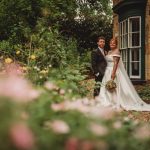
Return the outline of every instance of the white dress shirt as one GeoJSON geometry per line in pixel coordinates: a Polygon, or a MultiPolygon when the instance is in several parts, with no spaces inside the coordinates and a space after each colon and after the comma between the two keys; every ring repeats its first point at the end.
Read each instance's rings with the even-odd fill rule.
{"type": "Polygon", "coordinates": [[[104,51],[104,49],[101,49],[103,48],[98,47],[102,54],[105,56],[104,51]]]}

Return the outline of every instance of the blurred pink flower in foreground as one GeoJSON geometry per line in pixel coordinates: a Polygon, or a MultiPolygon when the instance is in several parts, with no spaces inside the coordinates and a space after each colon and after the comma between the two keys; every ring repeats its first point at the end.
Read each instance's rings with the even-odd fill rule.
{"type": "Polygon", "coordinates": [[[59,88],[53,83],[49,81],[47,81],[46,83],[45,81],[44,87],[49,90],[58,90],[59,88]]]}
{"type": "Polygon", "coordinates": [[[10,64],[6,64],[5,66],[5,70],[7,75],[23,75],[23,72],[20,65],[16,63],[12,63],[10,64]]]}
{"type": "Polygon", "coordinates": [[[24,79],[24,78],[13,75],[11,76],[10,76],[3,78],[0,79],[0,95],[2,96],[11,98],[18,102],[25,102],[30,101],[38,97],[39,96],[39,92],[36,90],[32,88],[32,87],[27,80],[24,79]]]}
{"type": "Polygon", "coordinates": [[[148,124],[144,124],[146,125],[143,125],[137,128],[136,129],[134,133],[134,137],[138,139],[142,139],[140,140],[145,139],[149,139],[150,135],[150,125],[148,124]]]}
{"type": "Polygon", "coordinates": [[[45,126],[52,129],[55,133],[61,134],[65,134],[69,132],[70,130],[70,129],[67,123],[61,120],[55,120],[51,122],[49,121],[45,122],[45,126]]]}
{"type": "Polygon", "coordinates": [[[77,138],[73,137],[70,138],[66,141],[65,150],[78,150],[78,148],[79,142],[77,138]]]}
{"type": "Polygon", "coordinates": [[[57,111],[63,111],[72,110],[76,110],[84,114],[89,116],[100,117],[103,119],[108,120],[108,119],[112,119],[118,111],[116,111],[113,109],[109,107],[98,106],[98,108],[95,104],[89,105],[89,101],[93,101],[94,103],[94,100],[90,100],[86,98],[82,99],[78,99],[73,101],[67,100],[61,103],[56,104],[52,104],[51,106],[52,110],[57,111]],[[83,102],[84,100],[84,104],[83,102]],[[85,102],[86,100],[86,104],[85,102]]]}
{"type": "Polygon", "coordinates": [[[97,124],[95,123],[91,123],[89,128],[93,134],[97,135],[98,136],[104,136],[108,134],[108,129],[102,125],[97,124]]]}
{"type": "Polygon", "coordinates": [[[65,90],[64,89],[60,89],[59,93],[60,95],[64,95],[65,94],[65,90]]]}
{"type": "Polygon", "coordinates": [[[53,111],[60,111],[65,110],[65,108],[64,103],[60,103],[58,104],[55,103],[51,104],[51,107],[53,111]]]}
{"type": "Polygon", "coordinates": [[[120,129],[122,126],[122,122],[120,121],[115,121],[113,124],[113,128],[118,129],[120,129]]]}
{"type": "Polygon", "coordinates": [[[80,144],[82,145],[80,146],[82,150],[93,150],[94,148],[93,143],[90,141],[84,141],[80,144]]]}
{"type": "Polygon", "coordinates": [[[13,143],[16,147],[17,148],[21,150],[29,150],[33,148],[35,144],[34,137],[32,131],[28,128],[26,124],[20,123],[16,124],[15,124],[11,126],[10,131],[10,137],[13,143]]]}

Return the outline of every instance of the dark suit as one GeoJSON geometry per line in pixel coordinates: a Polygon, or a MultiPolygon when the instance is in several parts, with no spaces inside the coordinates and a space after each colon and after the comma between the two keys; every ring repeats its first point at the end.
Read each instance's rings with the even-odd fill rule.
{"type": "MultiPolygon", "coordinates": [[[[101,52],[99,48],[96,48],[98,49],[92,51],[91,55],[92,67],[95,77],[96,85],[95,83],[94,93],[94,97],[99,95],[100,89],[100,87],[97,87],[97,83],[100,82],[102,82],[102,79],[104,75],[107,64],[106,60],[105,60],[104,56],[101,52]],[[99,73],[99,74],[97,77],[96,74],[99,73]]],[[[106,52],[104,50],[104,52],[106,56],[106,52]]]]}

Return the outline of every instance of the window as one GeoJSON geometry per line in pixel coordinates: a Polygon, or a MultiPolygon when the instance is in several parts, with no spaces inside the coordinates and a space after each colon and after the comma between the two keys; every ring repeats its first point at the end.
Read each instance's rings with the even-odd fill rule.
{"type": "Polygon", "coordinates": [[[127,48],[127,43],[128,45],[127,41],[128,42],[127,38],[128,39],[127,35],[128,36],[127,30],[128,24],[127,25],[128,21],[126,20],[120,23],[120,48],[122,49],[127,48]]]}
{"type": "Polygon", "coordinates": [[[128,47],[132,48],[133,47],[140,47],[141,43],[140,45],[140,17],[133,17],[128,19],[129,27],[129,34],[127,35],[129,35],[128,39],[130,40],[128,40],[129,44],[128,47]]]}
{"type": "Polygon", "coordinates": [[[141,65],[140,64],[140,56],[141,56],[140,52],[141,52],[139,48],[132,48],[130,51],[130,61],[131,59],[130,64],[130,76],[133,78],[139,78],[140,76],[141,65]]]}
{"type": "Polygon", "coordinates": [[[120,43],[120,48],[122,52],[122,57],[126,70],[129,70],[129,74],[130,78],[140,78],[141,76],[141,17],[139,16],[135,16],[137,17],[131,17],[121,22],[120,23],[119,29],[120,33],[119,35],[120,43]]]}
{"type": "Polygon", "coordinates": [[[127,53],[128,41],[128,20],[127,19],[121,22],[120,23],[120,33],[119,31],[120,35],[119,33],[120,37],[120,43],[119,41],[120,45],[120,49],[122,50],[121,54],[122,52],[122,59],[126,69],[127,71],[128,65],[128,57],[127,53]]]}
{"type": "Polygon", "coordinates": [[[122,58],[126,71],[128,68],[128,60],[127,49],[122,50],[122,54],[121,52],[122,56],[122,58]]]}

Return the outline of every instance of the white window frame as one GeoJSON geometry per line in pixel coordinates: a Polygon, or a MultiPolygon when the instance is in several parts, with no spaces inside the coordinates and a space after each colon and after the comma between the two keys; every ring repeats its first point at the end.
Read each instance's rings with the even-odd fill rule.
{"type": "Polygon", "coordinates": [[[128,23],[128,19],[127,19],[123,20],[123,21],[119,23],[119,47],[122,52],[123,50],[124,55],[126,55],[122,58],[126,71],[128,67],[128,51],[127,53],[128,45],[128,27],[127,29],[128,23]],[[124,42],[127,35],[127,40],[125,45],[124,42]],[[125,28],[125,32],[123,31],[125,28]]]}
{"type": "Polygon", "coordinates": [[[141,48],[141,16],[136,16],[132,17],[129,17],[128,20],[128,48],[141,48]],[[132,19],[133,18],[139,18],[140,23],[139,21],[140,28],[139,26],[139,32],[130,32],[130,19],[132,19]],[[139,46],[133,46],[135,47],[131,46],[130,41],[130,34],[132,34],[133,33],[139,33],[139,42],[140,40],[139,46]]]}
{"type": "Polygon", "coordinates": [[[122,49],[122,53],[123,53],[125,54],[122,54],[126,56],[122,57],[122,60],[124,64],[125,69],[127,70],[128,68],[128,54],[127,49],[122,49]]]}
{"type": "Polygon", "coordinates": [[[120,40],[119,44],[120,43],[119,45],[120,49],[126,49],[128,47],[128,43],[125,44],[124,42],[127,35],[128,37],[127,26],[126,25],[128,24],[125,24],[129,22],[127,22],[128,20],[127,19],[125,20],[121,22],[120,21],[119,28],[119,42],[120,40]],[[124,31],[125,28],[125,33],[124,31]],[[124,25],[125,25],[125,26],[124,27],[124,25]]]}
{"type": "Polygon", "coordinates": [[[124,64],[125,62],[127,67],[126,70],[129,67],[129,76],[130,78],[137,79],[141,78],[141,16],[133,16],[135,17],[130,17],[127,19],[126,19],[119,23],[119,41],[120,45],[119,43],[120,50],[125,51],[125,60],[123,60],[124,64]],[[132,19],[133,18],[139,18],[139,31],[137,32],[130,32],[130,19],[132,19]],[[130,35],[134,34],[132,33],[139,33],[139,46],[132,46],[130,42],[131,41],[130,39],[130,35]],[[134,62],[139,62],[139,74],[138,76],[132,75],[132,63],[134,62]],[[132,61],[132,52],[131,48],[132,49],[135,48],[139,49],[139,61],[132,61]],[[127,34],[127,41],[126,46],[124,42],[124,37],[125,39],[127,34]],[[126,33],[123,32],[123,28],[124,30],[123,25],[125,22],[125,31],[126,33]],[[128,55],[130,56],[129,59],[129,60],[128,59],[128,55]],[[128,62],[129,61],[129,65],[128,67],[128,62]],[[126,29],[126,25],[128,26],[126,29]],[[128,53],[128,49],[129,49],[129,53],[128,53]]]}
{"type": "Polygon", "coordinates": [[[139,48],[139,61],[132,61],[132,51],[130,48],[130,66],[129,64],[130,68],[128,69],[130,69],[129,74],[130,72],[130,78],[139,79],[141,76],[141,48],[139,48]],[[134,62],[138,62],[139,64],[139,75],[138,76],[132,75],[132,63],[134,62]]]}
{"type": "Polygon", "coordinates": [[[141,16],[135,16],[133,17],[129,17],[128,20],[128,48],[130,49],[129,51],[130,55],[129,64],[130,62],[129,67],[129,74],[130,78],[139,79],[141,76],[141,16]],[[130,19],[132,19],[133,18],[139,18],[139,31],[137,32],[130,32],[130,19]],[[132,36],[132,33],[139,33],[139,46],[132,46],[130,43],[130,42],[132,39],[130,41],[130,33],[132,36]],[[139,62],[139,75],[138,76],[132,75],[132,63],[134,62],[139,62]],[[139,61],[132,61],[132,50],[131,49],[133,49],[134,48],[139,48],[139,61]]]}

